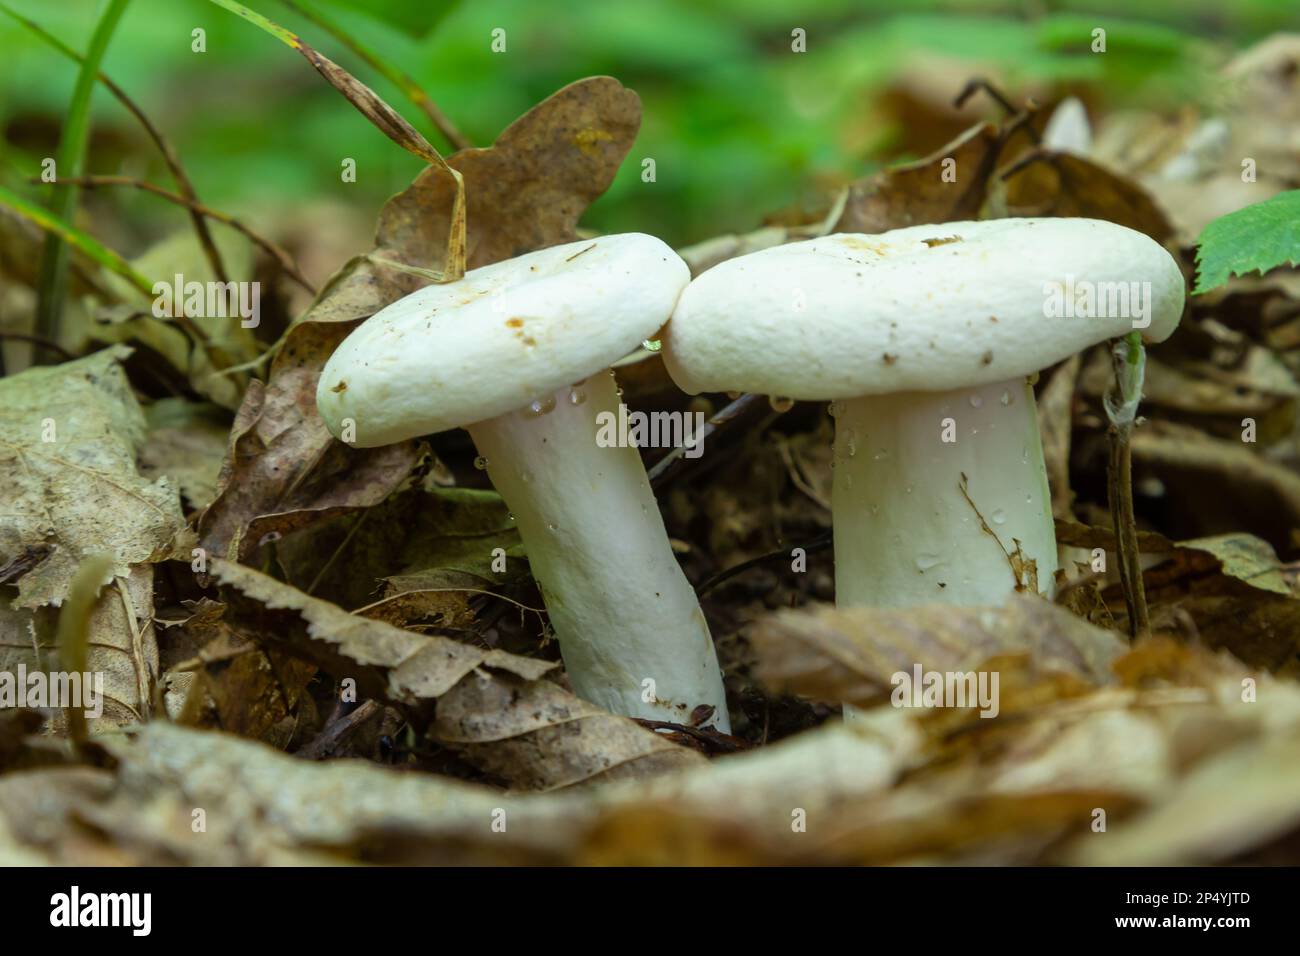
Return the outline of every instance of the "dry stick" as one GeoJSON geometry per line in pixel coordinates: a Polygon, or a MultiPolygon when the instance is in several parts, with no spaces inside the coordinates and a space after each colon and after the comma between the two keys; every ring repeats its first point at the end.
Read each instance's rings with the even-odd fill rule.
{"type": "MultiPolygon", "coordinates": [[[[72,361],[76,356],[54,341],[35,334],[5,331],[0,331],[0,340],[8,339],[28,342],[58,353],[65,361],[72,361]]],[[[3,374],[3,368],[0,366],[0,374],[3,374]]]]}
{"type": "Polygon", "coordinates": [[[154,194],[189,209],[196,215],[213,219],[228,226],[242,234],[275,258],[288,276],[314,296],[318,291],[300,272],[289,253],[272,241],[260,235],[237,219],[179,194],[173,193],[146,181],[123,176],[92,175],[59,180],[55,185],[72,185],[93,188],[100,186],[127,186],[154,194]]]}
{"type": "Polygon", "coordinates": [[[303,746],[295,755],[300,758],[316,760],[325,758],[334,752],[338,747],[343,742],[363,724],[381,713],[381,707],[374,699],[365,701],[355,708],[332,718],[316,737],[303,746]]]}
{"type": "MultiPolygon", "coordinates": [[[[134,116],[158,149],[181,194],[191,203],[191,217],[197,237],[216,278],[223,282],[229,281],[218,250],[203,218],[193,207],[198,205],[197,194],[176,153],[170,143],[129,95],[102,71],[98,71],[97,78],[128,112],[134,116]]],[[[5,9],[6,13],[23,24],[33,33],[66,56],[79,62],[84,62],[84,57],[33,21],[15,12],[5,9]]]]}
{"type": "MultiPolygon", "coordinates": [[[[780,559],[789,560],[790,549],[783,548],[748,560],[719,572],[705,581],[696,589],[698,595],[702,595],[714,589],[731,578],[755,567],[780,559]]],[[[802,547],[806,554],[812,554],[829,549],[833,542],[833,531],[826,531],[798,547],[802,547]]]]}
{"type": "Polygon", "coordinates": [[[456,150],[472,148],[472,144],[456,126],[450,118],[445,115],[414,79],[404,72],[391,66],[345,30],[315,11],[305,8],[293,0],[280,0],[283,4],[323,29],[345,45],[357,56],[401,90],[413,104],[422,110],[447,141],[456,150]]]}
{"type": "Polygon", "coordinates": [[[1113,386],[1103,399],[1110,425],[1108,431],[1109,454],[1108,477],[1108,497],[1117,545],[1120,576],[1133,639],[1149,635],[1150,627],[1141,564],[1132,492],[1131,455],[1131,436],[1141,395],[1145,366],[1145,355],[1139,332],[1133,332],[1115,344],[1111,354],[1116,377],[1113,386]]]}
{"type": "MultiPolygon", "coordinates": [[[[746,411],[758,402],[763,400],[763,396],[752,394],[744,394],[730,403],[708,420],[697,436],[692,434],[690,448],[699,447],[699,443],[722,427],[738,418],[746,411]]],[[[681,447],[674,448],[651,467],[646,475],[653,485],[662,481],[673,465],[684,457],[688,447],[685,442],[681,447]]]]}
{"type": "Polygon", "coordinates": [[[209,0],[214,4],[242,18],[283,42],[305,58],[311,66],[378,129],[398,145],[446,173],[455,183],[444,270],[437,282],[454,282],[464,275],[467,254],[465,185],[462,173],[447,162],[418,131],[370,88],[305,42],[302,38],[234,0],[209,0]]]}
{"type": "MultiPolygon", "coordinates": [[[[1018,109],[1000,89],[986,78],[977,77],[968,81],[953,102],[954,108],[961,109],[975,92],[982,91],[996,102],[1010,118],[1022,124],[1025,118],[1037,111],[1039,105],[1031,98],[1027,99],[1024,110],[1018,109]]],[[[1039,133],[1030,126],[1026,131],[1035,142],[1039,142],[1039,133]]]]}

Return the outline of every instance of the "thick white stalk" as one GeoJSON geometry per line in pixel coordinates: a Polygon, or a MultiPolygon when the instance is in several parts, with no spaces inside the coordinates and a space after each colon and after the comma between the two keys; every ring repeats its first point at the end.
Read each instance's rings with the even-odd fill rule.
{"type": "Polygon", "coordinates": [[[1016,576],[1007,554],[1015,555],[1018,539],[1022,556],[1036,562],[1037,590],[1050,596],[1057,562],[1053,518],[1032,388],[1022,378],[983,386],[944,392],[910,392],[864,397],[836,403],[833,500],[836,595],[839,606],[897,607],[939,603],[970,606],[1001,604],[1016,588],[1016,576]]]}
{"type": "Polygon", "coordinates": [[[708,627],[695,594],[676,561],[639,454],[634,447],[602,447],[596,443],[601,411],[617,416],[620,399],[612,373],[604,372],[552,396],[554,407],[540,414],[530,408],[476,424],[469,429],[494,485],[512,511],[535,577],[540,585],[572,686],[580,696],[618,714],[690,724],[694,709],[704,704],[714,709],[706,724],[730,732],[721,677],[708,627]]]}

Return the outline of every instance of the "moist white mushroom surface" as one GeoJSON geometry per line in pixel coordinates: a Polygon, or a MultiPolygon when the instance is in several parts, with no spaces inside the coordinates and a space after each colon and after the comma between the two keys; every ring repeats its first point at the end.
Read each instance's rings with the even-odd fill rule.
{"type": "Polygon", "coordinates": [[[897,606],[927,603],[998,604],[1020,586],[1051,594],[1057,552],[1033,394],[1025,378],[1091,345],[1139,329],[1149,341],[1162,341],[1175,329],[1183,308],[1184,279],[1166,250],[1144,234],[1107,222],[1083,219],[1003,219],[910,227],[878,235],[840,234],[769,249],[722,263],[698,277],[681,296],[664,338],[663,358],[673,379],[688,392],[742,390],[804,400],[831,400],[836,420],[833,496],[837,604],[897,606]]]}
{"type": "Polygon", "coordinates": [[[724,690],[709,630],[697,599],[674,557],[639,454],[635,448],[598,446],[598,413],[617,413],[621,397],[608,367],[660,330],[690,276],[685,263],[662,241],[646,235],[626,233],[557,246],[471,271],[460,281],[427,287],[385,308],[355,330],[327,362],[318,385],[317,406],[332,433],[371,447],[461,426],[469,429],[493,482],[513,513],[576,693],[618,714],[729,729],[724,690]]]}

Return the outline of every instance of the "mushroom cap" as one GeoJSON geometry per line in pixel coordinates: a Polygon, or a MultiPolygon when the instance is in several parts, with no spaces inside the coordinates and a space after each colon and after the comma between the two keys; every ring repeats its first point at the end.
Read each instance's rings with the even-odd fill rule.
{"type": "Polygon", "coordinates": [[[1036,372],[1096,343],[1123,335],[1150,318],[1142,333],[1151,341],[1162,341],[1176,328],[1183,309],[1184,277],[1172,257],[1147,235],[1101,220],[1048,218],[955,222],[904,228],[877,235],[839,234],[764,250],[721,263],[694,280],[682,294],[663,340],[663,356],[670,375],[687,392],[740,390],[805,400],[829,400],[902,391],[940,391],[993,383],[1036,372]],[[1058,312],[1085,288],[1093,289],[1091,316],[1058,312]]]}
{"type": "Polygon", "coordinates": [[[552,247],[469,271],[457,282],[427,286],[385,307],[354,330],[326,362],[317,387],[317,408],[333,435],[340,436],[346,418],[355,423],[355,446],[372,447],[471,424],[515,411],[605,369],[662,328],[689,279],[689,269],[671,248],[655,237],[633,233],[607,236],[552,247]]]}

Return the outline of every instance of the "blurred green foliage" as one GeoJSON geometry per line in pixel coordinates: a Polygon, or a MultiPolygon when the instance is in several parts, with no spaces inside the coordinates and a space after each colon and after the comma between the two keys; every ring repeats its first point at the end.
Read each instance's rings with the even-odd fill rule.
{"type": "MultiPolygon", "coordinates": [[[[562,3],[490,0],[299,0],[316,5],[417,81],[476,144],[487,145],[506,124],[560,86],[587,75],[609,73],[638,91],[646,110],[641,135],[610,193],[593,208],[586,223],[599,230],[647,230],[678,244],[757,225],[764,213],[816,200],[821,186],[860,175],[903,154],[898,119],[876,108],[881,92],[922,73],[935,56],[969,65],[969,75],[996,72],[1014,97],[1027,88],[1084,87],[1111,106],[1144,105],[1165,108],[1213,96],[1212,70],[1235,50],[1276,30],[1300,28],[1300,5],[1293,0],[1108,0],[1093,3],[906,0],[578,0],[562,3]],[[1091,30],[1107,30],[1107,53],[1090,53],[1091,30]],[[655,158],[657,182],[641,182],[641,160],[655,158]],[[792,29],[806,30],[807,53],[791,52],[792,29]],[[505,30],[506,52],[492,52],[492,31],[505,30]]],[[[286,47],[205,0],[132,0],[103,66],[171,136],[204,201],[230,211],[260,214],[326,199],[352,204],[369,215],[418,172],[419,162],[387,141],[286,47]],[[357,183],[343,183],[338,172],[344,156],[357,160],[357,183]],[[191,52],[191,30],[206,30],[206,53],[191,52]]],[[[0,118],[4,131],[0,181],[16,189],[52,151],[76,76],[75,66],[7,20],[0,23],[0,118]]],[[[88,171],[169,180],[132,120],[102,89],[97,92],[88,171]]],[[[253,0],[252,7],[292,29],[370,84],[440,147],[446,146],[421,113],[335,41],[275,0],[253,0]]],[[[97,0],[7,0],[78,50],[84,50],[101,5],[97,0]]],[[[123,197],[134,215],[159,206],[151,196],[123,197]]]]}

